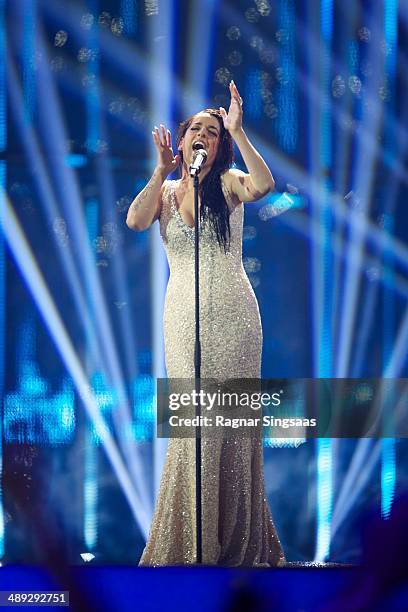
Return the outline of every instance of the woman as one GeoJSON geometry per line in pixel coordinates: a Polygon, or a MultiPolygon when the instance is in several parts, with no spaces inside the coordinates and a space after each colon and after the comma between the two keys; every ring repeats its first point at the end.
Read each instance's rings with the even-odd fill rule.
{"type": "MultiPolygon", "coordinates": [[[[274,189],[274,179],[264,161],[248,140],[242,127],[242,100],[235,84],[230,82],[230,111],[206,109],[180,124],[177,140],[178,153],[174,157],[170,132],[162,126],[152,132],[158,155],[157,165],[147,186],[135,199],[128,210],[127,226],[141,232],[159,218],[160,231],[169,262],[170,274],[164,308],[164,330],[166,365],[168,378],[194,378],[194,214],[193,181],[188,172],[193,156],[193,146],[198,141],[203,144],[208,156],[200,172],[200,304],[201,378],[260,378],[262,331],[257,301],[242,264],[243,202],[253,202],[274,189]],[[231,168],[233,157],[233,139],[242,154],[248,173],[231,168]],[[176,182],[165,180],[181,164],[182,178],[176,182]]],[[[260,437],[248,439],[202,439],[202,551],[204,564],[234,566],[269,566],[281,564],[284,559],[265,496],[263,476],[263,447],[260,437]]],[[[195,527],[195,439],[171,438],[169,444],[150,535],[139,565],[173,565],[194,563],[196,558],[195,527]]]]}

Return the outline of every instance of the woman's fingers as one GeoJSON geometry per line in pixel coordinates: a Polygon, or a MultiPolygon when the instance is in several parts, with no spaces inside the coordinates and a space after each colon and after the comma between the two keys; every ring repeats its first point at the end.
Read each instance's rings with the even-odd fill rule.
{"type": "Polygon", "coordinates": [[[152,134],[154,142],[160,156],[165,155],[167,160],[168,153],[173,160],[172,164],[178,165],[180,160],[179,156],[173,157],[171,142],[171,134],[170,130],[166,129],[164,125],[160,123],[160,127],[154,126],[154,130],[152,130],[152,134]]]}
{"type": "Polygon", "coordinates": [[[233,89],[235,94],[239,97],[240,97],[237,86],[236,85],[234,81],[232,81],[233,89]]]}
{"type": "Polygon", "coordinates": [[[160,143],[163,147],[170,147],[171,149],[171,135],[170,130],[166,129],[164,125],[160,123],[160,128],[159,128],[155,125],[155,130],[160,143]]]}
{"type": "Polygon", "coordinates": [[[226,119],[227,117],[227,113],[225,109],[226,108],[220,107],[219,108],[220,112],[223,119],[226,119]]]}
{"type": "Polygon", "coordinates": [[[165,126],[162,124],[160,124],[160,130],[161,142],[162,146],[166,146],[167,144],[167,136],[165,126]]]}
{"type": "Polygon", "coordinates": [[[231,96],[235,98],[236,98],[240,105],[243,102],[238,90],[237,86],[235,85],[234,81],[231,81],[230,84],[230,88],[231,96]]]}
{"type": "Polygon", "coordinates": [[[179,164],[181,159],[179,155],[174,156],[171,146],[171,134],[169,129],[168,131],[162,123],[159,127],[155,126],[152,132],[153,139],[159,156],[160,163],[173,171],[179,164]]]}
{"type": "Polygon", "coordinates": [[[156,147],[159,152],[162,150],[162,144],[160,138],[159,131],[156,125],[154,129],[152,132],[154,143],[156,147]]]}
{"type": "Polygon", "coordinates": [[[168,136],[164,125],[160,123],[160,128],[156,126],[155,126],[153,131],[152,132],[153,137],[156,145],[160,145],[162,147],[167,147],[168,145],[168,136]]]}
{"type": "Polygon", "coordinates": [[[160,142],[156,125],[153,131],[152,129],[152,134],[155,145],[158,147],[160,143],[160,142]]]}

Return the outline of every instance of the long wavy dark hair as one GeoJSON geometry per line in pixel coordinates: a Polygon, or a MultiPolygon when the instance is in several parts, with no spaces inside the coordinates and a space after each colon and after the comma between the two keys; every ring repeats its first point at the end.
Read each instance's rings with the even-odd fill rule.
{"type": "MultiPolygon", "coordinates": [[[[231,135],[224,127],[222,117],[219,110],[210,108],[202,111],[211,115],[217,118],[220,128],[220,135],[217,153],[211,168],[209,172],[200,183],[199,193],[202,202],[200,215],[202,222],[208,216],[213,231],[217,239],[219,246],[223,248],[225,253],[229,248],[230,240],[230,223],[229,218],[230,212],[222,190],[221,181],[221,174],[231,167],[234,158],[233,151],[233,144],[231,135]]],[[[177,149],[181,140],[190,126],[196,115],[193,115],[182,122],[179,126],[177,136],[177,149]]],[[[181,157],[181,169],[183,162],[183,156],[182,151],[178,150],[181,157]]]]}

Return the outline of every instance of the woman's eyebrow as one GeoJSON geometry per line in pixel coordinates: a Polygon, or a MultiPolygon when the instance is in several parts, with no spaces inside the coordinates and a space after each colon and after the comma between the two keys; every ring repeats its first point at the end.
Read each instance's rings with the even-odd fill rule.
{"type": "MultiPolygon", "coordinates": [[[[212,129],[216,131],[218,135],[218,130],[216,126],[210,125],[206,127],[208,128],[206,129],[212,129]]],[[[197,125],[201,126],[203,124],[200,122],[195,122],[191,125],[197,125]]]]}

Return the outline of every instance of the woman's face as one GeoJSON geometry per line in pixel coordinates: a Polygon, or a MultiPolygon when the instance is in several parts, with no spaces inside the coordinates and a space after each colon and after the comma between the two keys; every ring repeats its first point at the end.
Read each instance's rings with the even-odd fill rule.
{"type": "Polygon", "coordinates": [[[182,151],[184,163],[188,166],[191,164],[193,157],[193,145],[199,141],[203,144],[208,156],[203,168],[210,169],[216,156],[220,139],[220,125],[217,118],[205,112],[201,112],[196,114],[181,140],[178,148],[182,151]]]}

